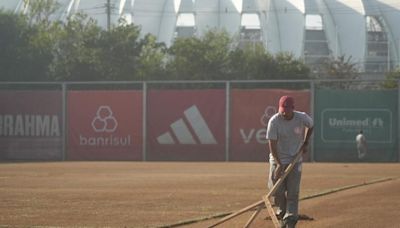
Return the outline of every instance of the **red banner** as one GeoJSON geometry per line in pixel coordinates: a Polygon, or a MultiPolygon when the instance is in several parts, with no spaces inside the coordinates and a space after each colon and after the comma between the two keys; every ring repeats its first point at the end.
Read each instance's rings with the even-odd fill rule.
{"type": "Polygon", "coordinates": [[[58,160],[62,159],[62,125],[61,114],[62,106],[61,91],[1,91],[0,96],[0,159],[23,160],[58,160]]]}
{"type": "Polygon", "coordinates": [[[272,89],[246,90],[234,89],[231,93],[231,132],[230,155],[230,161],[268,161],[268,156],[269,154],[267,142],[265,138],[267,124],[270,117],[277,112],[278,101],[281,96],[286,95],[292,95],[295,99],[295,109],[309,113],[310,95],[309,91],[293,91],[272,89]]]}
{"type": "Polygon", "coordinates": [[[220,161],[225,159],[225,90],[216,90],[208,89],[206,90],[168,90],[149,91],[148,96],[148,110],[147,115],[148,137],[147,158],[148,160],[205,161],[220,161]]]}
{"type": "Polygon", "coordinates": [[[67,158],[70,160],[142,160],[142,91],[72,91],[68,93],[68,123],[69,128],[68,147],[68,154],[67,158]]]}

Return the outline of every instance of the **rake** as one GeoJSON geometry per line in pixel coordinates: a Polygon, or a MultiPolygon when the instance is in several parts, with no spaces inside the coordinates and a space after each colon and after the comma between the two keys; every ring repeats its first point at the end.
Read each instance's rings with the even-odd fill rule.
{"type": "Polygon", "coordinates": [[[209,226],[209,228],[215,227],[231,219],[251,210],[255,210],[255,211],[245,225],[245,228],[249,227],[254,220],[264,207],[266,208],[270,216],[273,223],[276,228],[281,227],[270,200],[271,196],[275,194],[276,191],[280,186],[283,182],[287,176],[292,170],[295,165],[300,159],[302,156],[302,151],[300,150],[296,155],[292,162],[288,165],[283,174],[277,181],[267,195],[263,196],[261,200],[224,217],[213,225],[209,226]]]}

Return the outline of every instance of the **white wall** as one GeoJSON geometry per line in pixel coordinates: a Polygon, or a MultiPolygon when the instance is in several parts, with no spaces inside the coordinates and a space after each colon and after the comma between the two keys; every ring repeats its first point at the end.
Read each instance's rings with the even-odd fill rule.
{"type": "Polygon", "coordinates": [[[362,64],[364,61],[366,45],[366,28],[364,7],[361,0],[354,0],[350,1],[344,0],[328,0],[330,1],[325,1],[327,6],[331,9],[330,11],[337,30],[338,41],[339,47],[339,53],[348,57],[352,56],[352,61],[360,63],[359,67],[363,68],[362,64]]]}

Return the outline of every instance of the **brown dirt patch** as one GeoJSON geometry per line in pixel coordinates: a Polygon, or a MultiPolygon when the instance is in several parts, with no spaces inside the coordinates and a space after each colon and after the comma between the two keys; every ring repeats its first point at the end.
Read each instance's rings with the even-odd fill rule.
{"type": "MultiPolygon", "coordinates": [[[[0,163],[0,226],[23,226],[94,227],[104,226],[113,227],[155,227],[227,212],[235,211],[260,200],[262,195],[267,192],[266,185],[268,167],[266,163],[204,163],[184,162],[180,163],[148,162],[47,162],[43,163],[0,163]]],[[[394,227],[400,223],[400,180],[394,180],[352,189],[300,202],[300,213],[313,217],[315,221],[301,221],[298,227],[394,227]]],[[[301,197],[335,188],[362,183],[386,177],[398,178],[400,174],[400,164],[352,164],[304,163],[301,197]]],[[[251,214],[247,213],[219,227],[242,227],[251,214]]],[[[272,227],[271,221],[265,219],[266,211],[262,211],[252,227],[272,227]]],[[[203,227],[217,220],[194,223],[183,227],[203,227]]]]}

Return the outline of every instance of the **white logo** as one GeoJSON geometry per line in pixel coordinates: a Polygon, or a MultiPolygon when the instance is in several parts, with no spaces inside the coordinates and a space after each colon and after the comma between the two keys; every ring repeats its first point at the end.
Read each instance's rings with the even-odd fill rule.
{"type": "Polygon", "coordinates": [[[118,123],[116,119],[113,115],[113,113],[110,107],[108,106],[100,106],[97,111],[96,115],[91,124],[94,131],[97,132],[115,132],[116,129],[118,125],[118,123]]]}
{"type": "Polygon", "coordinates": [[[258,143],[263,144],[267,143],[266,137],[266,133],[267,129],[266,128],[270,119],[277,111],[276,107],[272,106],[267,106],[264,111],[260,118],[260,123],[265,127],[258,129],[254,128],[248,129],[242,129],[244,128],[239,129],[239,131],[244,143],[247,144],[251,143],[254,138],[258,143]]]}
{"type": "Polygon", "coordinates": [[[132,140],[131,135],[127,135],[123,136],[115,135],[114,134],[118,126],[118,123],[116,119],[113,115],[113,111],[111,110],[110,106],[100,106],[97,111],[95,116],[91,123],[93,130],[97,133],[104,133],[102,132],[110,133],[99,137],[90,135],[86,135],[80,134],[79,137],[79,145],[84,146],[110,147],[111,146],[129,146],[132,144],[132,140]]]}
{"type": "Polygon", "coordinates": [[[384,126],[384,121],[380,118],[374,118],[372,121],[372,127],[376,128],[380,127],[378,128],[383,128],[384,126]]]}
{"type": "Polygon", "coordinates": [[[357,134],[359,130],[362,130],[369,135],[369,142],[378,143],[392,143],[393,139],[393,114],[391,110],[387,109],[355,109],[330,108],[322,110],[321,114],[322,124],[321,133],[321,137],[324,142],[337,142],[341,143],[345,142],[349,142],[353,143],[353,137],[357,134]],[[330,133],[333,129],[336,134],[330,133]]]}
{"type": "MultiPolygon", "coordinates": [[[[216,140],[213,135],[204,119],[198,109],[195,105],[191,106],[191,107],[184,111],[184,114],[188,123],[189,123],[194,133],[197,137],[200,144],[217,144],[216,140]]],[[[180,144],[197,144],[196,140],[189,129],[183,118],[181,118],[174,122],[170,126],[176,138],[180,144]]],[[[163,144],[175,144],[174,138],[172,136],[170,132],[166,132],[158,137],[157,138],[158,143],[163,144]]]]}
{"type": "Polygon", "coordinates": [[[359,119],[348,119],[344,117],[340,119],[336,118],[330,118],[328,119],[330,128],[331,127],[336,128],[350,127],[349,128],[353,127],[354,128],[383,128],[384,126],[384,122],[382,118],[375,118],[371,120],[371,118],[359,119]]]}
{"type": "Polygon", "coordinates": [[[59,120],[57,115],[44,115],[22,114],[0,114],[0,136],[21,137],[56,137],[60,136],[60,131],[59,120]]]}
{"type": "Polygon", "coordinates": [[[267,127],[269,120],[275,113],[277,113],[276,107],[272,106],[267,106],[265,110],[263,115],[261,116],[260,120],[262,125],[266,127],[267,127]]]}

